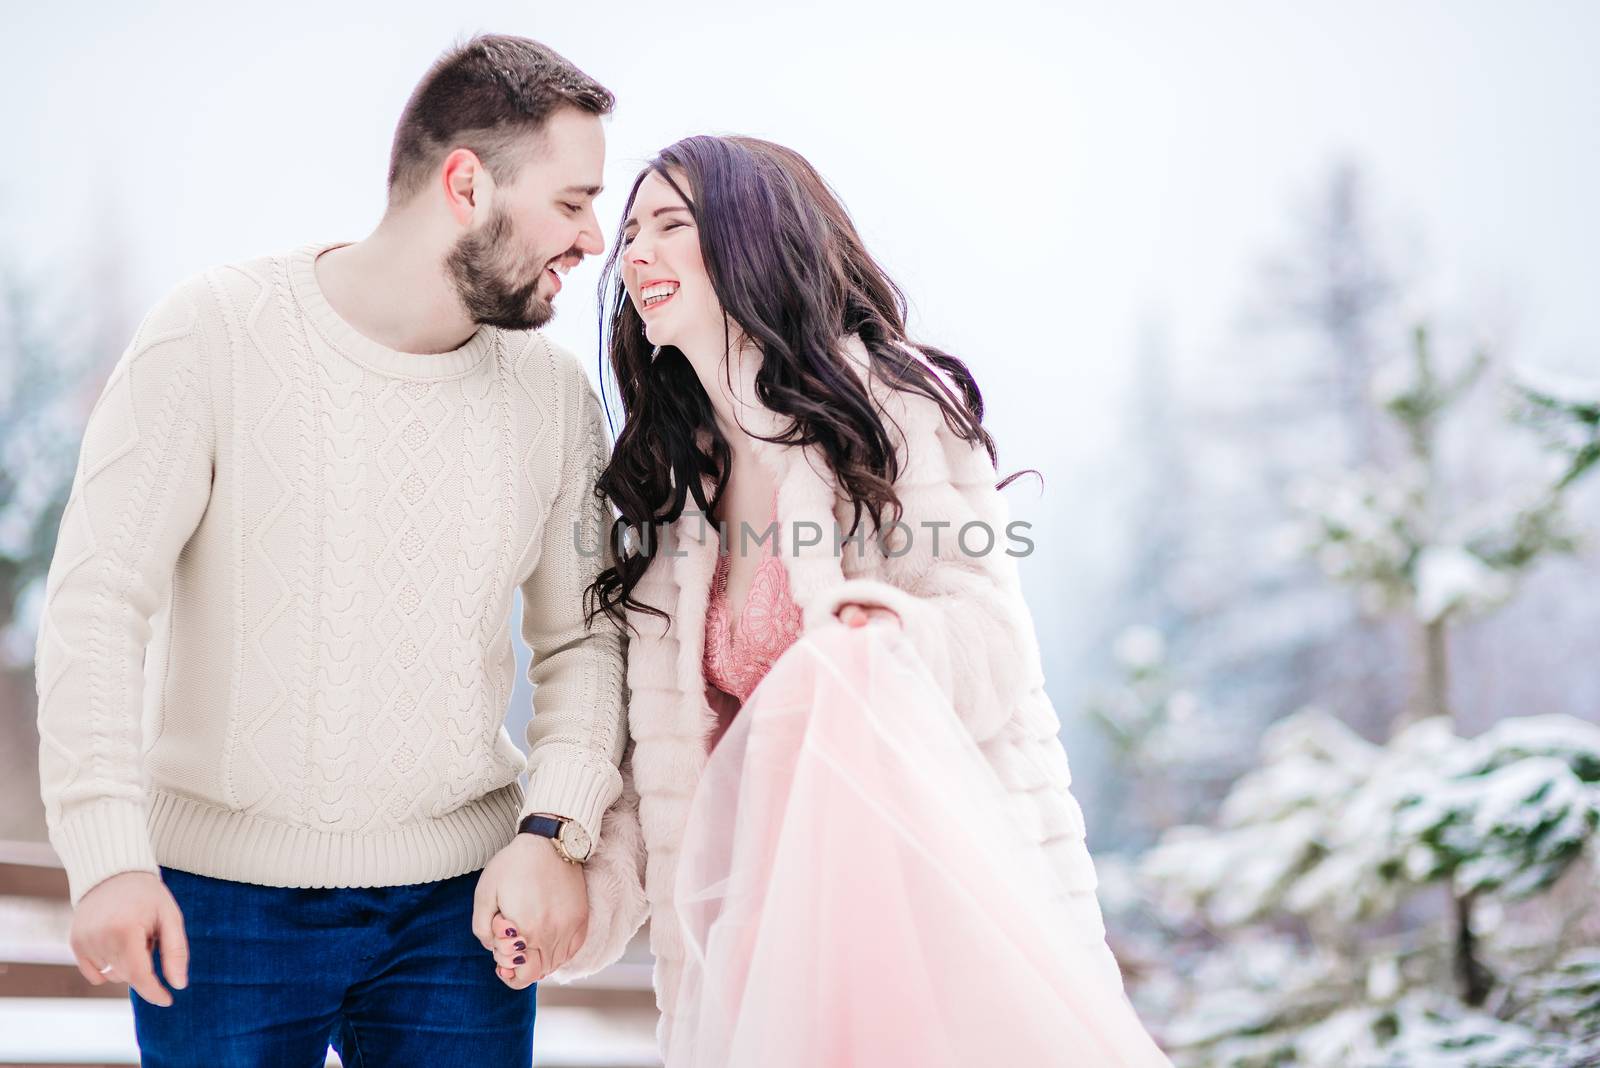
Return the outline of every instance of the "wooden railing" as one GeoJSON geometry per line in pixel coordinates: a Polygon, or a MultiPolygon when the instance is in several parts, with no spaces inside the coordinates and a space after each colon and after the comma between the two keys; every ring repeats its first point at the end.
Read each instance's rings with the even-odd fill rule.
{"type": "Polygon", "coordinates": [[[70,917],[67,877],[50,846],[42,843],[0,841],[0,997],[58,997],[89,996],[128,997],[125,984],[92,985],[79,973],[65,940],[70,917]]]}

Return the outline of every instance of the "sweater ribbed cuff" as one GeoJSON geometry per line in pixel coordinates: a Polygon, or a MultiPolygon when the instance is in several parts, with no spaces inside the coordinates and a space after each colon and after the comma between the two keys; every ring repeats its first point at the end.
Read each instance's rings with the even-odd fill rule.
{"type": "Polygon", "coordinates": [[[616,767],[551,756],[530,767],[528,787],[518,821],[533,813],[546,813],[576,821],[588,834],[592,843],[597,846],[600,840],[604,812],[621,793],[621,776],[616,767]]]}
{"type": "Polygon", "coordinates": [[[50,830],[50,841],[62,862],[68,877],[70,902],[75,907],[89,890],[111,876],[130,871],[144,871],[159,875],[159,867],[151,844],[144,807],[140,803],[121,800],[103,799],[68,808],[50,830]]]}

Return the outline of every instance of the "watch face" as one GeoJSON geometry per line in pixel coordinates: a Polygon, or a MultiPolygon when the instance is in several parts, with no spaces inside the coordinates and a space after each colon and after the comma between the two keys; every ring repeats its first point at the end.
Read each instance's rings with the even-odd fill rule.
{"type": "Polygon", "coordinates": [[[573,858],[580,861],[587,859],[592,846],[589,836],[576,821],[568,820],[563,824],[560,834],[561,843],[573,858]]]}

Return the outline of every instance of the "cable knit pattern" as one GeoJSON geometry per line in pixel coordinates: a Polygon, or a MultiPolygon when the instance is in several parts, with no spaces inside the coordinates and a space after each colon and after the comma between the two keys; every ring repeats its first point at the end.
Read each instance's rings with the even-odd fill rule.
{"type": "MultiPolygon", "coordinates": [[[[794,542],[782,561],[806,631],[840,624],[833,613],[846,602],[891,608],[1009,792],[1015,817],[1045,852],[1058,876],[1060,907],[1075,914],[1075,927],[1109,983],[1121,983],[1116,963],[1106,945],[1081,810],[1071,794],[1068,760],[1058,738],[1059,720],[1046,694],[1037,640],[1012,557],[1006,555],[1007,508],[986,453],[951,433],[938,406],[924,398],[895,391],[870,376],[866,354],[858,339],[849,338],[845,350],[884,412],[902,467],[896,485],[911,538],[890,527],[887,554],[871,537],[835,548],[832,532],[849,530],[852,515],[824,456],[811,449],[764,442],[785,430],[780,417],[756,401],[753,366],[742,366],[734,376],[740,423],[751,430],[754,453],[777,479],[780,527],[794,542]],[[965,524],[982,520],[997,534],[996,551],[980,556],[960,552],[955,536],[965,524]],[[944,523],[936,546],[927,523],[944,523]]],[[[655,559],[636,589],[639,600],[670,613],[670,624],[639,611],[629,616],[641,634],[628,644],[629,721],[646,859],[644,883],[648,899],[662,1050],[677,1014],[684,950],[674,903],[674,882],[689,806],[707,760],[706,740],[717,728],[716,712],[707,701],[703,661],[708,594],[716,569],[717,531],[704,514],[690,510],[662,532],[655,559]]]]}
{"type": "Polygon", "coordinates": [[[622,636],[605,616],[584,625],[581,593],[609,557],[577,548],[603,546],[609,513],[591,489],[609,449],[598,399],[577,361],[540,335],[484,328],[457,351],[429,356],[393,352],[362,336],[334,314],[317,287],[313,263],[324,246],[215,269],[182,283],[148,315],[92,410],[47,584],[36,655],[42,787],[51,839],[68,872],[72,903],[110,874],[168,866],[263,885],[315,887],[389,885],[441,879],[477,869],[513,837],[519,817],[536,810],[579,820],[599,844],[591,865],[591,933],[567,975],[614,961],[643,918],[637,798],[617,767],[624,754],[622,636]],[[515,663],[510,614],[519,587],[536,691],[526,760],[503,728],[515,663]]]}

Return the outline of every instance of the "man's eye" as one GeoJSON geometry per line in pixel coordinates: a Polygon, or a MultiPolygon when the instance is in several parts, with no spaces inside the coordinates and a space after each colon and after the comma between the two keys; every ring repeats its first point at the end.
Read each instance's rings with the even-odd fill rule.
{"type": "Polygon", "coordinates": [[[576,204],[568,203],[563,203],[562,207],[566,209],[569,214],[576,214],[581,210],[581,206],[576,204]]]}

